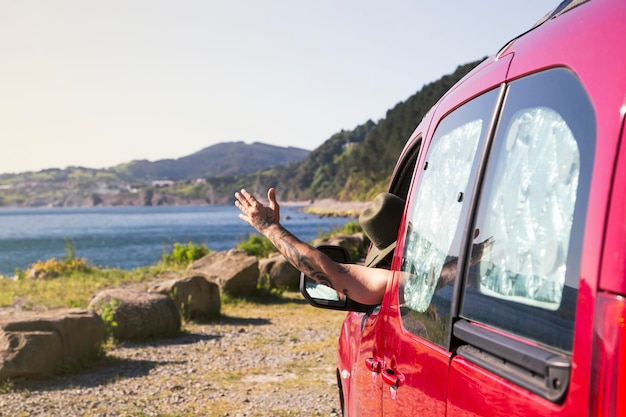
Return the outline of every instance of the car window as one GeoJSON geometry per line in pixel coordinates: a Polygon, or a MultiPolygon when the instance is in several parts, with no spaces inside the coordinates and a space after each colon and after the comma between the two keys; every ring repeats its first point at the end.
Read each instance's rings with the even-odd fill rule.
{"type": "Polygon", "coordinates": [[[505,330],[566,351],[571,350],[574,317],[578,283],[578,261],[594,151],[595,120],[593,109],[584,90],[574,75],[565,69],[555,69],[510,83],[487,169],[475,227],[483,238],[488,235],[493,241],[489,251],[471,254],[471,258],[481,258],[471,269],[466,284],[462,312],[464,317],[505,330]]]}
{"type": "Polygon", "coordinates": [[[405,243],[401,267],[403,281],[399,284],[403,327],[413,333],[428,339],[442,346],[446,346],[449,340],[450,310],[452,291],[460,245],[460,222],[467,207],[465,196],[469,195],[470,179],[474,174],[477,150],[485,137],[497,97],[495,90],[466,104],[442,120],[434,135],[427,153],[425,165],[409,210],[405,243]]]}

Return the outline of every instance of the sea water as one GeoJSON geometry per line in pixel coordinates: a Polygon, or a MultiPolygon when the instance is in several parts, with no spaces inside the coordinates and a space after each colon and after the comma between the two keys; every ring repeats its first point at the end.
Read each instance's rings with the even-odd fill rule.
{"type": "MultiPolygon", "coordinates": [[[[162,254],[170,252],[175,242],[184,243],[204,244],[213,251],[221,251],[233,248],[241,241],[247,239],[255,230],[238,218],[239,210],[233,206],[185,206],[181,207],[113,207],[91,208],[0,208],[0,275],[13,275],[16,269],[24,270],[33,262],[53,258],[62,259],[66,254],[66,242],[75,246],[77,258],[86,258],[89,264],[100,267],[130,269],[153,264],[161,259],[162,254]]],[[[308,242],[322,234],[343,225],[353,219],[322,217],[302,212],[301,207],[283,206],[281,210],[282,224],[302,240],[308,242]]]]}

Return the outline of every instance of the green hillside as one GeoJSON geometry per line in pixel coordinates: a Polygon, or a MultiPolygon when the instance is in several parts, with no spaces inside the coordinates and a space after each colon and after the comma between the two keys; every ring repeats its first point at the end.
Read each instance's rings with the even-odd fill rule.
{"type": "Polygon", "coordinates": [[[458,67],[453,73],[425,86],[405,101],[397,104],[387,112],[385,117],[377,122],[370,120],[350,131],[342,131],[334,135],[319,147],[310,153],[308,157],[300,163],[263,171],[248,175],[224,178],[209,178],[207,184],[214,196],[229,199],[234,190],[245,187],[258,194],[265,193],[268,187],[275,187],[279,198],[283,200],[304,200],[324,198],[334,198],[347,201],[354,200],[372,200],[376,194],[385,190],[396,162],[406,142],[425,114],[447,90],[482,61],[476,61],[458,67]]]}
{"type": "Polygon", "coordinates": [[[281,147],[259,143],[246,144],[242,142],[218,143],[186,157],[151,162],[146,160],[134,161],[105,169],[95,169],[80,167],[70,167],[63,169],[49,169],[36,172],[28,172],[0,175],[0,206],[87,206],[110,205],[182,205],[211,203],[206,192],[205,178],[247,174],[261,170],[302,161],[311,151],[290,147],[281,147]]]}

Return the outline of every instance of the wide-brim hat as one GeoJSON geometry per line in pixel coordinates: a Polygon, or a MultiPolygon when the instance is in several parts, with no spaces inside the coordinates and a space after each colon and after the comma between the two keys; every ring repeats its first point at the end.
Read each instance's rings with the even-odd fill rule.
{"type": "Polygon", "coordinates": [[[405,201],[396,195],[389,193],[381,193],[373,200],[372,205],[363,211],[359,217],[359,222],[364,232],[372,242],[372,246],[366,258],[365,263],[366,266],[374,266],[388,255],[395,249],[397,236],[404,209],[405,201]]]}

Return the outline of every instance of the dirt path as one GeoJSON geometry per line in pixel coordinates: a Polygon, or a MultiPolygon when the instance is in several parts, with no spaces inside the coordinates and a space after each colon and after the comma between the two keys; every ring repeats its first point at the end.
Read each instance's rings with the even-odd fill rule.
{"type": "Polygon", "coordinates": [[[108,351],[104,359],[91,368],[76,374],[40,381],[5,382],[0,388],[0,416],[230,416],[340,416],[340,410],[335,377],[336,342],[345,313],[313,308],[304,302],[299,294],[288,294],[285,301],[267,305],[247,303],[222,306],[223,319],[208,323],[186,323],[182,334],[176,338],[139,343],[124,343],[108,351]]]}

